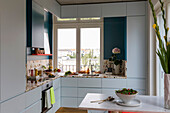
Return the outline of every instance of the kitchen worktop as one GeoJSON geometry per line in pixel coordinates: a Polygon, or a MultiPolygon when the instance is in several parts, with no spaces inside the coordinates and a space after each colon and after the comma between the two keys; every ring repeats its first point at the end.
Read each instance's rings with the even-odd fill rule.
{"type": "Polygon", "coordinates": [[[47,83],[59,78],[61,76],[57,76],[54,78],[49,78],[49,79],[42,82],[34,83],[28,83],[27,81],[26,87],[26,91],[24,92],[27,92],[34,89],[47,83]]]}
{"type": "Polygon", "coordinates": [[[99,76],[83,76],[83,74],[78,74],[80,75],[71,75],[65,76],[61,76],[59,77],[73,78],[113,78],[124,79],[128,78],[125,76],[113,75],[99,74],[99,76]]]}
{"type": "MultiPolygon", "coordinates": [[[[155,96],[151,96],[137,95],[136,99],[140,100],[141,101],[141,105],[137,107],[128,107],[120,106],[115,103],[115,101],[108,102],[108,101],[101,104],[95,103],[91,103],[91,101],[100,100],[106,99],[109,95],[93,93],[88,93],[83,100],[79,106],[80,109],[91,110],[98,110],[109,111],[130,112],[142,112],[142,113],[144,112],[149,113],[147,112],[152,113],[170,113],[170,110],[164,108],[164,104],[163,97],[155,96]]],[[[115,95],[112,96],[117,100],[119,100],[119,98],[115,95]]]]}
{"type": "Polygon", "coordinates": [[[72,79],[77,78],[103,78],[118,79],[125,79],[128,77],[124,76],[119,76],[113,75],[99,74],[99,76],[83,76],[83,74],[75,75],[70,75],[64,76],[64,74],[62,73],[58,73],[60,74],[55,74],[57,75],[53,78],[49,78],[49,79],[42,82],[32,83],[28,82],[30,83],[27,82],[26,88],[26,92],[27,92],[33,89],[43,85],[44,84],[45,84],[56,79],[61,78],[74,78],[72,79]]]}

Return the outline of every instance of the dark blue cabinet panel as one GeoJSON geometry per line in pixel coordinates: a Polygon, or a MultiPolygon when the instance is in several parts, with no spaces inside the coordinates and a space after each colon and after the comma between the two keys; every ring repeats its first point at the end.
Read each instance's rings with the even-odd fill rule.
{"type": "Polygon", "coordinates": [[[52,54],[52,47],[53,43],[52,45],[53,37],[52,39],[53,35],[52,36],[53,32],[53,24],[52,13],[48,12],[45,11],[44,14],[44,32],[48,34],[49,41],[50,47],[51,52],[50,50],[51,54],[52,54]]]}
{"type": "Polygon", "coordinates": [[[32,3],[32,47],[44,48],[44,9],[40,7],[40,6],[33,2],[32,3]]]}
{"type": "Polygon", "coordinates": [[[44,48],[44,9],[37,4],[31,0],[27,0],[27,47],[33,47],[40,48],[44,48]]]}
{"type": "Polygon", "coordinates": [[[126,44],[127,42],[126,36],[127,38],[126,31],[127,31],[126,26],[126,17],[110,17],[108,18],[104,18],[104,59],[109,59],[112,55],[112,49],[116,47],[120,49],[121,51],[122,52],[118,55],[118,59],[122,59],[124,60],[128,59],[126,58],[127,54],[126,56],[127,48],[126,44]]]}

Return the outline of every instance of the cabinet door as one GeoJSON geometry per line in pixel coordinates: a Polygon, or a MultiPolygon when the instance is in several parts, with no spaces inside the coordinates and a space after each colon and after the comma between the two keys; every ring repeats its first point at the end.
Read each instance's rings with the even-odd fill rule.
{"type": "Polygon", "coordinates": [[[128,2],[127,5],[127,16],[131,16],[140,15],[145,15],[146,9],[146,2],[145,1],[143,2],[128,2]]]}
{"type": "Polygon", "coordinates": [[[62,89],[58,88],[54,91],[55,95],[55,98],[60,98],[61,94],[61,90],[62,89]]]}
{"type": "Polygon", "coordinates": [[[128,77],[146,78],[147,74],[147,56],[147,43],[149,42],[147,42],[146,27],[146,20],[145,16],[139,16],[135,17],[127,17],[127,52],[128,50],[127,55],[127,73],[128,77]]]}
{"type": "Polygon", "coordinates": [[[101,93],[102,92],[101,89],[93,88],[78,88],[78,97],[83,97],[84,98],[85,97],[87,93],[101,93]]]}
{"type": "Polygon", "coordinates": [[[102,88],[111,88],[118,89],[121,88],[119,89],[124,88],[126,87],[126,79],[111,79],[103,78],[102,81],[102,88]]]}
{"type": "Polygon", "coordinates": [[[64,18],[77,18],[77,5],[71,5],[67,6],[61,6],[61,17],[64,18]]]}
{"type": "Polygon", "coordinates": [[[61,96],[66,97],[77,97],[77,88],[61,88],[61,96]]]}
{"type": "Polygon", "coordinates": [[[25,60],[26,51],[25,53],[26,47],[26,0],[15,0],[15,2],[11,3],[11,0],[0,0],[0,5],[1,3],[0,9],[1,13],[0,14],[1,18],[0,23],[1,28],[0,29],[1,34],[0,41],[0,74],[1,78],[0,80],[1,86],[0,84],[1,90],[0,100],[3,101],[10,98],[25,92],[26,84],[26,75],[25,71],[26,69],[25,65],[26,59],[25,60]]]}
{"type": "Polygon", "coordinates": [[[102,86],[101,82],[101,78],[78,78],[78,87],[89,87],[87,88],[92,87],[101,88],[101,84],[102,86]]]}
{"type": "Polygon", "coordinates": [[[78,98],[77,102],[78,100],[77,105],[79,106],[83,100],[85,98],[78,98]]]}
{"type": "Polygon", "coordinates": [[[25,93],[26,103],[25,104],[27,108],[29,106],[41,99],[41,87],[37,87],[39,88],[36,88],[32,90],[25,93]]]}
{"type": "Polygon", "coordinates": [[[41,100],[37,102],[28,108],[26,109],[25,113],[41,113],[41,100]]]}
{"type": "Polygon", "coordinates": [[[34,2],[32,2],[32,47],[43,48],[44,48],[44,9],[34,2]]]}
{"type": "Polygon", "coordinates": [[[5,102],[1,103],[1,106],[0,113],[18,113],[22,112],[25,108],[25,94],[23,94],[21,95],[16,97],[5,102]]]}
{"type": "Polygon", "coordinates": [[[77,87],[77,78],[61,78],[61,87],[77,87]]]}
{"type": "Polygon", "coordinates": [[[126,3],[109,3],[107,4],[103,4],[102,7],[102,17],[117,17],[126,16],[126,3]]]}
{"type": "Polygon", "coordinates": [[[56,79],[53,81],[53,87],[55,91],[57,89],[60,88],[60,78],[56,79]]]}
{"type": "Polygon", "coordinates": [[[78,16],[79,18],[92,17],[101,17],[101,5],[99,4],[94,4],[90,5],[78,5],[78,16]]]}
{"type": "Polygon", "coordinates": [[[77,98],[72,98],[66,97],[62,97],[62,99],[61,106],[64,107],[72,107],[76,108],[77,106],[77,98]]]}

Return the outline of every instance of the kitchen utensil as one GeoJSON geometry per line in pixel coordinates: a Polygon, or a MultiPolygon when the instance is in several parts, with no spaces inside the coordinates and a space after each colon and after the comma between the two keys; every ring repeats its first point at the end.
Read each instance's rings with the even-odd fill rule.
{"type": "Polygon", "coordinates": [[[106,99],[102,100],[91,101],[91,103],[93,103],[100,102],[97,104],[100,104],[106,101],[112,101],[116,98],[114,98],[110,96],[106,99]]]}

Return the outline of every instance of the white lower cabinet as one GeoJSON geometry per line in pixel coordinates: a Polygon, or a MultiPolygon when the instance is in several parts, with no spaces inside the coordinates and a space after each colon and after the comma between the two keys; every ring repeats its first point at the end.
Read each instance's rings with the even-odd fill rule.
{"type": "Polygon", "coordinates": [[[54,90],[55,96],[55,98],[60,98],[61,94],[61,91],[59,87],[58,89],[54,90]]]}
{"type": "Polygon", "coordinates": [[[22,112],[25,108],[25,94],[21,94],[23,95],[20,95],[9,100],[5,102],[1,103],[1,106],[0,113],[18,113],[22,112]]]}
{"type": "Polygon", "coordinates": [[[77,97],[77,88],[65,88],[65,87],[61,89],[62,93],[61,91],[63,97],[77,97]]]}
{"type": "Polygon", "coordinates": [[[41,95],[41,87],[37,87],[39,88],[36,88],[32,90],[25,93],[26,104],[26,108],[33,104],[39,100],[40,100],[42,96],[41,95]]]}
{"type": "Polygon", "coordinates": [[[27,108],[24,113],[41,113],[41,100],[39,100],[39,101],[27,108]]]}
{"type": "MultiPolygon", "coordinates": [[[[115,95],[115,90],[118,90],[124,88],[131,88],[135,89],[140,93],[138,94],[142,94],[142,95],[146,93],[145,80],[147,79],[132,79],[134,78],[126,79],[120,79],[102,78],[75,78],[75,81],[74,78],[62,78],[61,96],[61,106],[64,107],[75,107],[75,108],[79,106],[86,95],[88,93],[100,93],[110,95],[110,96],[115,95]]],[[[89,113],[107,113],[107,111],[100,111],[90,110],[89,113]]]]}
{"type": "Polygon", "coordinates": [[[87,93],[102,93],[101,89],[95,88],[78,88],[78,97],[80,97],[84,98],[85,97],[87,93]]]}
{"type": "Polygon", "coordinates": [[[61,78],[61,87],[77,87],[77,78],[61,78]]]}
{"type": "Polygon", "coordinates": [[[101,78],[78,78],[78,87],[90,88],[88,87],[93,88],[101,88],[102,82],[101,83],[101,78]]]}
{"type": "Polygon", "coordinates": [[[62,97],[61,101],[62,99],[61,104],[61,106],[64,107],[72,107],[77,108],[77,97],[73,98],[69,97],[62,97]]]}
{"type": "Polygon", "coordinates": [[[60,88],[60,80],[62,79],[58,78],[53,81],[53,87],[55,91],[57,89],[60,88]]]}
{"type": "Polygon", "coordinates": [[[77,101],[78,106],[79,108],[79,106],[83,100],[85,98],[78,98],[78,103],[77,101]]]}
{"type": "Polygon", "coordinates": [[[59,88],[54,91],[55,95],[55,104],[53,105],[53,109],[54,113],[60,108],[61,104],[60,105],[61,101],[61,99],[60,95],[61,97],[60,92],[60,88],[59,88]]]}

